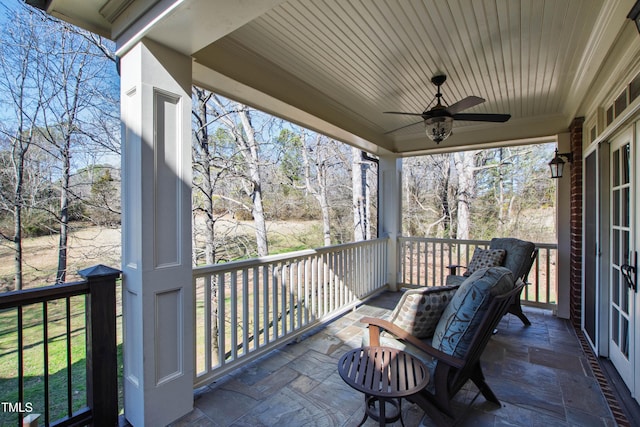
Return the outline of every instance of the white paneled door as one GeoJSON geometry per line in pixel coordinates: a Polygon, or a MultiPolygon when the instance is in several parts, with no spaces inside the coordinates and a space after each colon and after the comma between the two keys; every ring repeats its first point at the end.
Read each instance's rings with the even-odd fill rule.
{"type": "Polygon", "coordinates": [[[635,174],[635,149],[633,127],[611,141],[611,148],[611,248],[609,316],[609,353],[611,360],[633,394],[635,394],[635,321],[636,292],[632,283],[635,279],[633,272],[636,261],[636,252],[635,217],[636,213],[635,174]]]}

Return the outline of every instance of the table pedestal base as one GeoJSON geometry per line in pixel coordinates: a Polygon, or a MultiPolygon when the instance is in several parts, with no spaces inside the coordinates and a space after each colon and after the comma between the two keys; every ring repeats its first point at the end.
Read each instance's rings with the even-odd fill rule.
{"type": "Polygon", "coordinates": [[[348,385],[365,394],[365,413],[359,427],[363,425],[368,417],[378,421],[380,426],[384,426],[399,419],[404,427],[401,415],[401,398],[414,395],[427,386],[429,379],[429,372],[427,368],[421,361],[410,354],[394,348],[374,346],[354,349],[349,351],[342,356],[338,363],[338,371],[340,376],[348,385]],[[387,405],[389,410],[387,415],[387,405]]]}
{"type": "Polygon", "coordinates": [[[404,427],[401,410],[401,398],[380,398],[375,396],[365,395],[365,414],[358,427],[362,426],[368,417],[370,417],[376,421],[379,421],[380,427],[396,421],[399,419],[403,427],[404,427]],[[387,405],[387,402],[390,406],[390,409],[387,405]],[[377,408],[376,403],[378,403],[377,408]]]}

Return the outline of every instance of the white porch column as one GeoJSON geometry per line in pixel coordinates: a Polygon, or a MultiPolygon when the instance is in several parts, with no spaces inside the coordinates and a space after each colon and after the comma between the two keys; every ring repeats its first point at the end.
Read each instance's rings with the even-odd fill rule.
{"type": "MultiPolygon", "coordinates": [[[[571,179],[570,170],[571,164],[567,162],[564,167],[563,178],[556,179],[557,183],[556,201],[557,205],[556,210],[556,231],[558,244],[556,273],[557,293],[557,316],[568,320],[570,316],[570,291],[571,287],[570,280],[571,235],[571,179]]],[[[557,144],[558,152],[563,153],[571,152],[570,137],[570,133],[557,134],[557,144]]]]}
{"type": "Polygon", "coordinates": [[[402,159],[394,155],[383,155],[379,157],[380,193],[378,210],[379,220],[379,235],[382,237],[387,235],[390,239],[388,246],[388,283],[392,290],[397,290],[398,276],[398,248],[397,239],[401,234],[402,210],[402,159]]]}
{"type": "Polygon", "coordinates": [[[125,418],[135,426],[163,426],[189,412],[193,406],[193,311],[191,249],[191,156],[190,151],[191,129],[191,59],[146,39],[128,51],[121,61],[122,171],[122,237],[124,340],[124,372],[125,418]]]}

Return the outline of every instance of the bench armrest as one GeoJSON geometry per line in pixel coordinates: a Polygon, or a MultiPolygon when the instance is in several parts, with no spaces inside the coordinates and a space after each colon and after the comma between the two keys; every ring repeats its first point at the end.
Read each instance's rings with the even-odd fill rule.
{"type": "Polygon", "coordinates": [[[457,275],[457,268],[462,268],[467,269],[468,267],[463,265],[453,264],[449,265],[445,268],[449,269],[449,274],[452,275],[457,275]]]}

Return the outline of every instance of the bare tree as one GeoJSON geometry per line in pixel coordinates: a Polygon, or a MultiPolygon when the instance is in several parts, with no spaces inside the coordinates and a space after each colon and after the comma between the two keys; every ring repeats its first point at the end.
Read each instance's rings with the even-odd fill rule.
{"type": "Polygon", "coordinates": [[[303,146],[301,152],[303,160],[304,168],[305,189],[316,199],[320,207],[322,219],[322,227],[323,241],[325,246],[331,245],[331,211],[329,199],[328,177],[336,164],[335,153],[337,152],[334,141],[317,133],[310,138],[308,145],[303,146]]]}
{"type": "Polygon", "coordinates": [[[325,246],[331,246],[331,212],[328,194],[328,176],[332,167],[332,160],[329,156],[331,149],[328,145],[333,144],[320,134],[316,134],[311,147],[303,147],[302,151],[302,155],[304,163],[305,179],[305,187],[309,193],[313,195],[319,204],[322,218],[322,227],[323,241],[325,246]],[[315,153],[313,164],[310,160],[310,154],[315,153]],[[311,170],[315,168],[315,173],[311,170]]]}
{"type": "Polygon", "coordinates": [[[6,117],[0,130],[4,139],[8,141],[8,150],[7,165],[10,170],[7,179],[7,187],[3,186],[1,194],[3,210],[10,211],[13,218],[13,235],[2,234],[2,238],[12,242],[14,251],[14,289],[23,289],[23,256],[22,239],[23,217],[26,199],[25,190],[25,179],[29,152],[35,140],[37,131],[37,123],[42,111],[42,104],[48,101],[46,94],[41,92],[42,77],[40,66],[46,59],[37,49],[43,40],[39,32],[34,16],[30,14],[18,13],[12,19],[12,23],[0,37],[0,87],[6,96],[1,102],[6,113],[13,117],[6,117]]]}
{"type": "Polygon", "coordinates": [[[505,166],[509,164],[509,155],[505,158],[506,150],[502,149],[497,149],[497,161],[495,165],[495,184],[496,190],[495,201],[498,208],[497,222],[497,234],[500,236],[505,235],[510,227],[510,223],[514,220],[513,209],[516,198],[516,194],[508,189],[510,178],[507,174],[505,166]]]}
{"type": "MultiPolygon", "coordinates": [[[[339,232],[338,227],[334,224],[342,222],[342,211],[341,206],[347,202],[343,197],[347,191],[342,191],[348,188],[352,203],[354,198],[351,183],[343,181],[343,173],[347,173],[352,161],[349,157],[347,147],[343,144],[326,136],[312,132],[310,133],[304,132],[304,139],[305,143],[302,147],[301,152],[304,169],[305,190],[316,199],[320,207],[322,220],[323,242],[325,246],[331,245],[333,239],[339,232]]],[[[349,226],[349,239],[353,239],[353,221],[349,226]]],[[[354,217],[353,203],[348,211],[352,222],[354,217]]],[[[360,150],[355,150],[359,159],[360,155],[360,150]]],[[[345,239],[336,238],[337,242],[345,239]]]]}
{"type": "MultiPolygon", "coordinates": [[[[194,101],[192,115],[195,123],[192,154],[194,171],[193,184],[194,193],[192,198],[197,199],[199,203],[194,203],[194,213],[201,211],[206,217],[204,230],[205,250],[205,263],[209,265],[215,262],[214,226],[215,222],[213,210],[214,185],[217,174],[212,166],[210,143],[208,125],[207,101],[213,95],[209,92],[194,86],[192,90],[194,101]]],[[[198,255],[194,253],[193,262],[197,266],[198,255]]],[[[195,251],[198,244],[193,244],[195,251]]],[[[194,219],[194,228],[196,221],[194,219]]]]}
{"type": "Polygon", "coordinates": [[[548,178],[547,161],[553,150],[553,146],[539,145],[500,148],[462,153],[435,155],[406,159],[403,168],[403,180],[405,200],[403,212],[403,227],[409,234],[464,239],[486,239],[497,236],[514,236],[536,241],[545,230],[545,219],[549,217],[544,208],[553,206],[553,184],[548,178]],[[540,215],[540,219],[534,224],[530,215],[524,213],[540,215]]]}
{"type": "MultiPolygon", "coordinates": [[[[255,112],[241,104],[230,101],[207,90],[193,87],[194,104],[193,115],[194,130],[193,153],[194,175],[194,225],[200,228],[200,218],[204,217],[203,233],[205,260],[208,264],[257,252],[258,257],[268,254],[266,219],[263,197],[263,172],[264,164],[261,151],[265,143],[261,140],[264,128],[273,122],[273,118],[257,113],[258,128],[254,125],[252,116],[255,112]],[[247,219],[250,214],[255,232],[255,247],[238,228],[240,220],[247,219]]],[[[200,258],[202,247],[197,240],[194,245],[194,263],[200,258]]]]}
{"type": "Polygon", "coordinates": [[[241,161],[236,162],[233,173],[242,178],[244,183],[243,187],[245,192],[251,198],[251,213],[253,218],[258,256],[266,256],[268,252],[268,246],[266,222],[263,202],[261,170],[260,146],[252,120],[250,108],[239,103],[227,101],[216,95],[212,95],[209,99],[217,120],[223,125],[237,148],[237,152],[241,161]]]}
{"type": "MultiPolygon", "coordinates": [[[[25,208],[38,214],[33,217],[39,219],[38,227],[48,226],[50,232],[60,232],[57,282],[65,281],[70,214],[70,203],[75,197],[71,190],[72,171],[75,167],[86,164],[88,158],[98,159],[98,142],[109,141],[105,146],[118,146],[116,132],[118,120],[105,120],[104,117],[115,118],[118,104],[113,94],[117,92],[115,73],[110,77],[106,71],[105,63],[114,64],[104,54],[109,44],[100,38],[101,47],[94,45],[95,40],[81,35],[81,31],[47,16],[41,12],[23,5],[14,10],[4,12],[11,15],[11,25],[7,25],[1,36],[0,49],[0,88],[5,95],[2,100],[4,113],[1,131],[8,143],[11,163],[11,194],[4,185],[0,196],[3,212],[12,204],[13,237],[3,233],[3,238],[13,241],[15,254],[15,288],[23,287],[23,258],[22,243],[25,224],[25,208]],[[54,186],[58,188],[58,207],[54,206],[52,198],[54,186]],[[77,148],[80,143],[89,155],[83,157],[77,148]],[[50,218],[55,218],[58,225],[49,225],[50,218]],[[101,123],[96,126],[92,120],[101,117],[101,123]],[[72,154],[77,156],[75,165],[72,154]]],[[[117,154],[117,150],[108,150],[117,154]]]]}
{"type": "Polygon", "coordinates": [[[476,169],[474,163],[476,151],[466,151],[462,152],[456,152],[453,157],[457,176],[457,216],[456,239],[469,240],[470,233],[471,219],[470,215],[473,196],[475,186],[474,173],[476,169]]]}
{"type": "MultiPolygon", "coordinates": [[[[545,200],[549,200],[550,187],[546,169],[547,156],[541,154],[546,150],[526,147],[508,147],[489,150],[480,153],[477,169],[476,190],[478,195],[474,204],[473,215],[476,221],[485,232],[483,237],[490,235],[497,235],[501,236],[517,234],[523,237],[524,230],[533,228],[531,221],[525,224],[521,221],[521,212],[525,209],[536,209],[545,204],[545,200]],[[489,221],[482,220],[487,217],[489,221]]],[[[552,203],[547,201],[548,205],[552,203]]]]}
{"type": "MultiPolygon", "coordinates": [[[[194,101],[192,113],[195,125],[192,151],[194,172],[193,180],[194,230],[196,230],[197,212],[202,212],[205,216],[204,238],[205,242],[204,256],[206,265],[210,265],[216,263],[215,236],[214,189],[217,180],[222,174],[223,169],[216,167],[215,152],[215,139],[210,138],[208,130],[210,117],[207,104],[211,97],[212,93],[194,86],[192,90],[194,101]]],[[[213,362],[217,363],[219,345],[218,338],[217,283],[210,283],[211,298],[214,302],[212,306],[211,329],[213,362]]],[[[193,261],[195,266],[198,262],[198,254],[194,252],[193,261]]],[[[197,252],[197,245],[194,241],[193,249],[197,252]]],[[[195,231],[193,235],[195,240],[195,231]]]]}
{"type": "Polygon", "coordinates": [[[453,184],[451,154],[440,154],[406,159],[403,166],[404,176],[404,188],[403,192],[405,199],[403,213],[404,220],[403,229],[411,236],[446,237],[451,237],[451,223],[455,213],[455,205],[451,206],[450,200],[454,200],[455,188],[453,184]]]}
{"type": "Polygon", "coordinates": [[[238,104],[238,113],[244,132],[242,133],[236,128],[234,132],[236,142],[240,148],[240,152],[245,160],[248,173],[248,180],[249,184],[245,190],[250,197],[253,203],[253,208],[252,212],[255,228],[258,257],[268,255],[268,243],[265,214],[263,205],[262,184],[260,169],[259,150],[255,131],[251,119],[250,110],[245,106],[238,104]]]}
{"type": "MultiPolygon", "coordinates": [[[[59,163],[59,209],[56,215],[59,223],[58,265],[55,283],[63,283],[66,277],[70,220],[70,204],[76,197],[71,186],[72,169],[72,156],[84,150],[92,151],[96,140],[103,140],[93,133],[94,126],[86,120],[95,116],[89,112],[99,110],[104,111],[104,104],[97,94],[109,92],[108,81],[113,82],[105,72],[105,62],[110,65],[109,57],[104,55],[103,49],[94,44],[94,39],[81,36],[79,32],[66,25],[61,25],[57,20],[47,19],[49,34],[55,34],[44,48],[43,54],[48,59],[41,67],[45,77],[42,82],[42,93],[50,92],[50,101],[43,107],[43,125],[39,128],[46,143],[44,147],[59,163]],[[93,134],[94,138],[86,137],[93,134]]],[[[105,110],[115,110],[115,104],[105,110]]]]}
{"type": "MultiPolygon", "coordinates": [[[[323,135],[302,129],[295,131],[282,129],[277,140],[281,147],[282,157],[279,164],[288,181],[286,185],[304,191],[304,195],[311,195],[317,202],[321,212],[323,242],[325,246],[331,245],[331,206],[329,198],[329,178],[335,167],[343,164],[337,154],[340,150],[337,142],[323,135]]],[[[305,203],[303,198],[299,203],[305,203]]]]}

